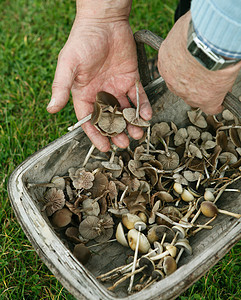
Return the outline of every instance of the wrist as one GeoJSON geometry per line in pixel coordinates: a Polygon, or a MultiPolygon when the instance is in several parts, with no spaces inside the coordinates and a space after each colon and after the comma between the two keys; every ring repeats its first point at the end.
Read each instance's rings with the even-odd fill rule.
{"type": "Polygon", "coordinates": [[[116,21],[127,20],[129,16],[131,8],[132,0],[91,0],[85,1],[87,0],[76,0],[76,18],[81,18],[93,20],[93,19],[98,20],[101,22],[112,21],[116,21]]]}

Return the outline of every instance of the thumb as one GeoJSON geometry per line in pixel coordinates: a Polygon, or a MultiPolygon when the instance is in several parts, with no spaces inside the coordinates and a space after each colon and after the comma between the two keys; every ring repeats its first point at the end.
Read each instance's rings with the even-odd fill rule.
{"type": "Polygon", "coordinates": [[[67,103],[69,98],[70,92],[74,79],[74,75],[72,70],[68,59],[61,57],[59,57],[57,65],[53,82],[52,87],[52,93],[51,100],[48,105],[46,110],[50,113],[55,113],[61,110],[67,103]]]}

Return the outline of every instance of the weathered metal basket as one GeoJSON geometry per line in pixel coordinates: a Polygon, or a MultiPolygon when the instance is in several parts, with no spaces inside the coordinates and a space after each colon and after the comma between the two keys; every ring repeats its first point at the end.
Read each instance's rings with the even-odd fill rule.
{"type": "MultiPolygon", "coordinates": [[[[50,181],[54,175],[64,175],[70,167],[76,167],[81,165],[82,161],[90,146],[90,142],[80,127],[56,140],[27,159],[12,173],[8,183],[8,190],[11,203],[17,218],[25,233],[42,260],[66,289],[78,299],[127,299],[131,300],[138,299],[172,299],[180,294],[195,282],[227,253],[241,238],[241,220],[221,215],[214,221],[214,228],[210,231],[201,231],[190,240],[194,253],[190,256],[183,255],[180,261],[180,266],[173,274],[154,284],[147,289],[128,296],[125,287],[121,287],[114,293],[108,291],[105,286],[97,280],[96,276],[125,262],[126,254],[126,248],[117,243],[110,243],[100,248],[98,254],[94,255],[86,266],[80,264],[56,234],[45,214],[41,212],[41,207],[38,200],[42,198],[45,189],[40,187],[32,189],[27,189],[26,184],[30,182],[38,183],[50,181]]],[[[186,112],[189,107],[180,99],[172,94],[166,89],[156,89],[150,92],[154,114],[152,122],[172,121],[179,125],[187,122],[186,112]]],[[[226,192],[219,200],[219,208],[239,212],[241,205],[241,195],[226,192]]],[[[240,75],[232,92],[237,96],[241,93],[241,78],[240,75]]],[[[240,187],[240,181],[235,184],[240,187]]]]}

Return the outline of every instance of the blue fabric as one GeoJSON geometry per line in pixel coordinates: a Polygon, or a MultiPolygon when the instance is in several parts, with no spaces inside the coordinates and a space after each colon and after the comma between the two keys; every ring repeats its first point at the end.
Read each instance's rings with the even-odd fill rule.
{"type": "Polygon", "coordinates": [[[196,32],[199,38],[216,53],[226,57],[233,58],[241,58],[241,0],[192,0],[191,7],[191,12],[193,24],[196,32]]]}

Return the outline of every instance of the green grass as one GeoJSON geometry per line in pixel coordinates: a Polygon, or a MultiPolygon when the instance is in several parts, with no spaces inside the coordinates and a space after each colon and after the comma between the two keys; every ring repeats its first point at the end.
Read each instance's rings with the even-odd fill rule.
{"type": "MultiPolygon", "coordinates": [[[[58,53],[63,46],[71,28],[75,13],[75,1],[51,0],[42,1],[38,0],[17,0],[13,1],[1,0],[0,5],[1,12],[0,25],[0,160],[1,164],[0,177],[0,299],[74,299],[69,292],[65,290],[39,258],[24,234],[14,215],[8,198],[6,185],[10,174],[27,157],[67,132],[67,127],[76,121],[71,102],[57,115],[47,114],[46,107],[51,95],[51,87],[56,65],[58,53]]],[[[178,299],[241,299],[241,262],[240,257],[241,243],[238,243],[222,260],[203,277],[183,294],[178,299]]],[[[138,0],[134,1],[130,20],[133,31],[146,28],[165,38],[173,23],[173,15],[177,1],[171,0],[162,1],[158,0],[148,1],[138,0]]],[[[148,55],[155,55],[155,52],[148,49],[148,55]]]]}

